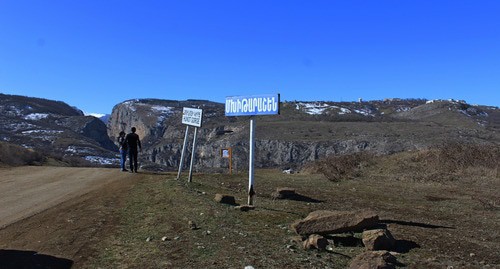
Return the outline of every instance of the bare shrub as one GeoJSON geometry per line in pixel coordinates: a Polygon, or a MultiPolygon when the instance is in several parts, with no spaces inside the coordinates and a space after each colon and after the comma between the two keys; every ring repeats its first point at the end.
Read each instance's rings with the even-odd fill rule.
{"type": "Polygon", "coordinates": [[[401,179],[407,179],[419,181],[446,181],[455,180],[471,176],[477,177],[479,176],[494,177],[498,177],[498,171],[500,156],[500,146],[478,144],[449,142],[445,144],[429,149],[403,154],[399,153],[394,156],[389,156],[385,158],[392,158],[391,167],[383,167],[392,176],[396,176],[401,179]]]}
{"type": "Polygon", "coordinates": [[[44,159],[43,155],[36,151],[31,149],[27,149],[19,146],[7,143],[2,142],[0,145],[0,164],[10,165],[11,166],[34,165],[38,165],[43,163],[44,159]]]}
{"type": "Polygon", "coordinates": [[[345,179],[354,178],[360,176],[362,169],[370,163],[373,159],[373,155],[368,153],[356,153],[352,154],[336,156],[331,156],[313,163],[308,169],[310,172],[323,174],[326,178],[332,181],[340,181],[341,179],[345,179]]]}
{"type": "Polygon", "coordinates": [[[416,151],[401,152],[389,155],[375,157],[371,154],[365,153],[358,153],[346,155],[328,157],[310,164],[304,168],[305,172],[324,174],[329,180],[336,181],[343,179],[358,177],[362,175],[375,178],[379,177],[400,180],[445,182],[462,179],[499,178],[500,163],[500,146],[480,144],[450,142],[433,148],[416,151]]]}
{"type": "Polygon", "coordinates": [[[482,167],[495,169],[499,167],[500,153],[500,147],[498,146],[452,142],[453,143],[448,143],[438,148],[437,161],[439,165],[449,171],[456,170],[460,170],[472,167],[482,167]]]}

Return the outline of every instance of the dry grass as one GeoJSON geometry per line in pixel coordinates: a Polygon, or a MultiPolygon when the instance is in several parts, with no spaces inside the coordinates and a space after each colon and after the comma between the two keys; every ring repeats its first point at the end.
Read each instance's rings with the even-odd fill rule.
{"type": "Polygon", "coordinates": [[[44,162],[44,156],[38,152],[30,149],[27,149],[17,145],[1,142],[0,143],[0,165],[18,166],[27,165],[38,165],[44,162]]]}
{"type": "Polygon", "coordinates": [[[213,199],[216,193],[235,195],[237,203],[246,203],[247,175],[199,174],[195,175],[191,184],[174,180],[175,174],[152,175],[136,185],[128,196],[128,203],[120,212],[120,224],[113,232],[100,239],[99,256],[93,258],[86,267],[91,268],[242,268],[248,264],[258,268],[346,268],[352,258],[363,251],[363,247],[350,245],[336,246],[332,252],[306,251],[293,241],[294,233],[289,229],[290,224],[315,210],[347,210],[370,209],[378,213],[398,241],[398,261],[410,268],[495,268],[500,265],[498,240],[500,236],[498,211],[487,208],[489,202],[499,198],[494,190],[499,187],[499,179],[490,179],[489,183],[453,181],[446,184],[431,182],[407,181],[395,181],[389,178],[367,178],[362,176],[356,180],[330,181],[319,175],[301,173],[289,175],[272,170],[257,170],[255,180],[257,209],[249,212],[238,212],[230,206],[216,203],[213,199]],[[273,200],[270,194],[278,187],[291,187],[302,195],[322,201],[318,203],[290,200],[273,200]],[[193,230],[188,227],[188,221],[194,221],[200,229],[193,230]],[[486,206],[480,201],[470,197],[480,197],[487,198],[486,206]]]}
{"type": "Polygon", "coordinates": [[[358,177],[362,174],[363,168],[369,165],[374,162],[374,155],[364,152],[360,153],[357,153],[345,155],[327,157],[327,158],[313,163],[308,165],[305,170],[311,173],[319,173],[324,175],[328,179],[332,181],[339,181],[343,179],[350,179],[358,177]]]}
{"type": "Polygon", "coordinates": [[[405,152],[384,156],[378,156],[368,153],[358,153],[346,155],[332,156],[322,160],[307,165],[304,170],[311,173],[320,173],[330,180],[335,181],[350,179],[358,177],[384,177],[399,180],[447,182],[445,181],[482,177],[499,177],[500,157],[500,146],[476,144],[458,143],[447,143],[437,147],[429,149],[417,151],[405,152]]]}

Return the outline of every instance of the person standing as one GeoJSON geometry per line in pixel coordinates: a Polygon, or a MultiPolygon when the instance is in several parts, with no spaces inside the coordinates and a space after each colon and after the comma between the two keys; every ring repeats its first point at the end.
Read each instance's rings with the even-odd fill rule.
{"type": "Polygon", "coordinates": [[[125,168],[127,156],[128,150],[128,144],[126,143],[125,132],[123,131],[122,130],[119,134],[118,140],[120,155],[120,163],[121,171],[129,171],[125,168]]]}
{"type": "Polygon", "coordinates": [[[142,151],[142,148],[139,136],[135,133],[137,128],[133,127],[131,129],[131,133],[127,134],[125,140],[128,146],[129,156],[130,169],[131,171],[129,172],[133,172],[137,173],[138,165],[138,149],[142,151]]]}

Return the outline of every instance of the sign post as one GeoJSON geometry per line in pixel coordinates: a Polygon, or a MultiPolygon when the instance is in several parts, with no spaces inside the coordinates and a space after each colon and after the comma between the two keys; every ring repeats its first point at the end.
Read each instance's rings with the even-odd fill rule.
{"type": "Polygon", "coordinates": [[[249,152],[249,177],[248,198],[248,205],[253,205],[254,203],[254,197],[255,193],[254,188],[254,155],[255,137],[254,139],[255,133],[255,122],[253,118],[251,118],[250,121],[250,131],[249,152]]]}
{"type": "Polygon", "coordinates": [[[178,171],[177,178],[175,179],[179,180],[180,178],[181,172],[183,165],[184,161],[184,157],[187,144],[188,134],[189,129],[189,125],[186,125],[186,129],[184,139],[181,155],[181,157],[178,171]]]}
{"type": "Polygon", "coordinates": [[[192,182],[192,170],[194,162],[197,133],[198,127],[201,127],[202,121],[202,109],[184,107],[182,117],[182,123],[187,125],[185,134],[184,139],[183,146],[179,168],[177,178],[178,179],[180,178],[181,172],[183,165],[185,152],[187,144],[188,136],[189,126],[194,126],[195,128],[191,156],[190,166],[189,173],[188,182],[192,182]]]}
{"type": "Polygon", "coordinates": [[[188,182],[192,182],[192,170],[194,162],[195,152],[196,143],[197,133],[198,127],[195,127],[194,135],[193,140],[191,156],[190,167],[189,171],[188,182]]]}
{"type": "MultiPolygon", "coordinates": [[[[225,116],[245,116],[268,115],[274,115],[279,114],[280,94],[268,94],[266,95],[236,96],[226,97],[225,110],[225,116]]],[[[248,199],[248,205],[253,205],[255,192],[254,187],[254,166],[255,136],[255,125],[254,118],[250,117],[250,130],[249,153],[249,176],[248,199]]]]}

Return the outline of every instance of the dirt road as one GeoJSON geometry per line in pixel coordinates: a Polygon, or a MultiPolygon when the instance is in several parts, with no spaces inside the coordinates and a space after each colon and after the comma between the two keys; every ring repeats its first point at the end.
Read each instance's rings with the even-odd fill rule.
{"type": "Polygon", "coordinates": [[[0,168],[0,268],[77,268],[96,251],[93,247],[102,234],[108,234],[112,231],[117,219],[116,212],[120,209],[127,194],[132,186],[146,176],[146,174],[134,174],[121,172],[117,169],[53,167],[18,167],[16,168],[0,168]]]}
{"type": "Polygon", "coordinates": [[[56,167],[22,167],[0,170],[0,228],[45,210],[63,202],[99,188],[106,184],[119,179],[125,179],[131,175],[123,173],[116,169],[78,168],[56,167]]]}

